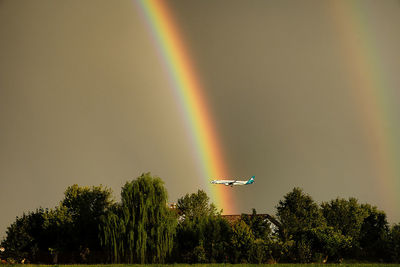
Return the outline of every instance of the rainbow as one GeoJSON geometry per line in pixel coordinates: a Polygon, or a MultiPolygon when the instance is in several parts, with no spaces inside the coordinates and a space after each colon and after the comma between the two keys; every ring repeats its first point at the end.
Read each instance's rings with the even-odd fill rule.
{"type": "Polygon", "coordinates": [[[222,151],[212,118],[203,93],[204,91],[200,81],[199,76],[195,69],[191,58],[182,35],[179,30],[167,5],[166,1],[152,0],[138,0],[137,2],[143,14],[152,35],[156,47],[167,71],[170,81],[178,102],[181,106],[185,117],[185,120],[194,148],[203,179],[202,182],[207,185],[209,195],[211,199],[216,205],[218,209],[223,209],[223,213],[227,214],[234,211],[234,206],[229,189],[221,186],[213,186],[209,183],[211,178],[221,178],[228,177],[228,174],[222,151]]]}
{"type": "Polygon", "coordinates": [[[399,165],[396,161],[400,158],[398,138],[400,131],[394,115],[400,113],[396,108],[399,104],[399,97],[395,95],[396,91],[393,83],[385,68],[383,58],[384,48],[379,46],[378,33],[367,16],[374,14],[370,2],[356,1],[332,1],[331,11],[335,28],[339,37],[339,45],[345,61],[344,65],[349,78],[349,86],[353,93],[354,99],[365,134],[369,149],[370,160],[374,164],[375,174],[377,181],[377,188],[382,196],[385,206],[394,209],[400,204],[400,199],[398,195],[400,172],[399,165]]]}

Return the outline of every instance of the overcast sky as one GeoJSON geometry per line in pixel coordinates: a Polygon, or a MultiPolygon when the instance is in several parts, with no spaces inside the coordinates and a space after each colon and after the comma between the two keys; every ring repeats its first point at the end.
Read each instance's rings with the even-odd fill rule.
{"type": "MultiPolygon", "coordinates": [[[[40,207],[52,208],[59,203],[67,186],[76,183],[80,185],[104,185],[112,188],[117,199],[124,183],[148,171],[164,180],[172,203],[185,194],[205,188],[196,160],[177,100],[174,95],[145,23],[133,1],[102,1],[0,0],[0,238],[17,216],[40,207]]],[[[236,212],[250,212],[252,207],[263,213],[275,213],[274,207],[280,199],[295,186],[301,187],[318,202],[340,197],[357,197],[361,203],[368,202],[387,212],[390,222],[400,222],[400,211],[393,195],[399,192],[399,176],[389,177],[384,188],[371,151],[369,136],[358,107],[345,53],[331,1],[195,1],[173,0],[169,5],[185,39],[217,128],[229,173],[235,177],[256,176],[256,185],[232,189],[237,205],[236,212]]],[[[375,28],[370,37],[377,45],[377,57],[387,72],[386,81],[393,90],[399,90],[400,5],[398,1],[363,1],[359,13],[366,12],[368,23],[375,28]]],[[[393,105],[390,116],[393,128],[399,128],[399,109],[393,105]]],[[[400,162],[398,142],[393,142],[392,154],[388,156],[393,162],[400,162]]]]}

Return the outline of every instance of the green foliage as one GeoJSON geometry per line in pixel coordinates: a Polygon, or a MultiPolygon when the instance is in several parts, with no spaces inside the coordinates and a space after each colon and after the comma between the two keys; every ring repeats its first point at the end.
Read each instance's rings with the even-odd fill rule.
{"type": "Polygon", "coordinates": [[[325,226],[326,223],[319,207],[309,195],[304,193],[302,189],[298,188],[294,188],[292,191],[285,195],[283,200],[280,201],[276,208],[277,210],[276,216],[280,222],[279,237],[285,242],[286,242],[292,239],[295,243],[291,252],[289,253],[291,260],[298,262],[302,262],[306,263],[311,261],[313,259],[312,242],[306,233],[317,227],[325,226]]]}
{"type": "Polygon", "coordinates": [[[296,256],[295,260],[298,262],[303,263],[309,263],[311,262],[313,257],[312,244],[310,240],[305,238],[302,238],[298,240],[295,245],[296,256]]]}
{"type": "Polygon", "coordinates": [[[271,225],[269,221],[265,218],[257,215],[256,209],[252,209],[252,213],[251,215],[243,214],[241,216],[241,220],[243,220],[251,229],[253,233],[255,239],[265,239],[265,240],[270,238],[272,233],[271,232],[271,225]]]}
{"type": "Polygon", "coordinates": [[[322,213],[326,220],[328,225],[341,232],[342,234],[350,237],[354,240],[356,240],[360,233],[362,224],[364,219],[367,215],[366,210],[362,209],[356,198],[350,198],[348,200],[337,198],[328,202],[323,202],[321,205],[322,213]]]}
{"type": "Polygon", "coordinates": [[[1,246],[6,248],[6,252],[2,254],[4,258],[13,258],[19,260],[23,258],[27,257],[29,249],[31,245],[32,239],[29,232],[29,218],[25,214],[20,218],[17,217],[15,222],[10,225],[7,229],[6,235],[6,239],[2,241],[1,246]]]}
{"type": "Polygon", "coordinates": [[[185,219],[178,224],[175,242],[174,253],[174,259],[179,262],[194,263],[198,262],[196,261],[197,256],[193,253],[195,248],[203,242],[205,234],[205,226],[207,222],[207,217],[202,217],[198,218],[190,219],[185,219]]]}
{"type": "Polygon", "coordinates": [[[199,244],[201,245],[196,246],[193,251],[194,262],[201,263],[205,263],[207,259],[206,257],[206,253],[203,244],[199,244]]]}
{"type": "Polygon", "coordinates": [[[235,263],[244,263],[249,261],[254,241],[254,236],[249,226],[248,226],[244,221],[240,220],[232,226],[232,247],[234,254],[235,263]]]}
{"type": "Polygon", "coordinates": [[[232,232],[231,227],[228,222],[219,215],[214,216],[210,215],[206,221],[204,228],[205,229],[203,241],[208,261],[209,262],[225,262],[229,257],[230,250],[231,246],[231,238],[232,232]]]}
{"type": "Polygon", "coordinates": [[[70,240],[74,240],[70,237],[72,237],[76,234],[74,231],[74,222],[68,211],[66,207],[61,205],[52,210],[46,211],[43,215],[44,218],[43,227],[47,241],[45,246],[42,246],[41,250],[44,251],[46,250],[50,253],[53,263],[57,263],[58,259],[59,253],[64,253],[70,251],[74,249],[71,244],[70,240]]]}
{"type": "Polygon", "coordinates": [[[258,239],[254,240],[250,254],[250,262],[260,264],[264,262],[266,258],[266,250],[265,241],[261,239],[258,239]]]}
{"type": "Polygon", "coordinates": [[[334,230],[347,237],[350,242],[350,248],[346,250],[348,252],[343,254],[343,256],[361,259],[378,260],[382,260],[389,257],[388,253],[389,249],[388,247],[389,229],[385,213],[368,204],[359,204],[355,198],[349,198],[349,200],[341,199],[337,198],[337,199],[322,203],[321,208],[328,225],[334,228],[334,230]]]}
{"type": "Polygon", "coordinates": [[[323,226],[317,227],[312,229],[308,231],[308,239],[312,241],[312,248],[315,253],[321,253],[325,261],[326,261],[329,257],[330,261],[338,262],[341,260],[344,253],[347,250],[351,247],[351,237],[345,236],[340,233],[330,226],[323,226]]]}
{"type": "Polygon", "coordinates": [[[292,236],[298,239],[303,232],[308,230],[325,224],[325,220],[318,206],[310,196],[304,193],[302,189],[298,188],[294,188],[292,191],[285,195],[283,200],[279,201],[279,203],[276,207],[277,211],[276,215],[280,222],[282,226],[280,230],[282,238],[286,239],[291,236],[292,236]]]}
{"type": "Polygon", "coordinates": [[[122,218],[122,210],[119,204],[114,204],[100,219],[100,223],[99,227],[100,233],[100,243],[105,249],[106,253],[108,256],[108,262],[119,263],[123,262],[123,255],[125,255],[125,224],[122,218]]]}
{"type": "Polygon", "coordinates": [[[101,250],[99,236],[99,229],[100,219],[113,204],[112,193],[111,189],[102,186],[82,187],[75,184],[67,188],[64,194],[64,198],[61,202],[61,207],[65,207],[65,211],[72,220],[72,229],[70,229],[70,235],[68,239],[68,250],[73,253],[69,256],[80,262],[92,262],[103,253],[100,253],[101,250]]]}
{"type": "MultiPolygon", "coordinates": [[[[283,267],[394,267],[399,265],[388,264],[370,263],[356,264],[352,263],[332,264],[297,264],[284,263],[276,266],[283,267]]],[[[77,264],[70,265],[56,265],[53,267],[159,267],[166,266],[163,264],[148,264],[144,265],[140,264],[97,264],[93,265],[77,264]]],[[[218,264],[213,264],[194,264],[190,266],[195,267],[225,267],[229,266],[234,267],[262,267],[266,264],[224,264],[226,263],[218,264]]],[[[40,267],[50,267],[47,265],[36,265],[16,264],[15,267],[27,267],[25,266],[33,267],[31,266],[40,267]]],[[[189,264],[171,264],[167,266],[180,267],[185,267],[189,264]]]]}
{"type": "Polygon", "coordinates": [[[44,247],[47,240],[44,235],[43,222],[44,224],[44,215],[45,211],[42,209],[38,209],[34,212],[30,212],[27,214],[23,214],[22,217],[17,217],[15,222],[9,226],[6,232],[6,238],[2,241],[1,246],[5,248],[5,251],[2,257],[11,259],[17,262],[19,262],[24,259],[28,259],[32,261],[38,260],[40,248],[44,247]]]}
{"type": "Polygon", "coordinates": [[[198,193],[186,194],[183,198],[178,199],[177,206],[180,215],[182,215],[186,218],[190,220],[196,219],[198,218],[216,215],[217,213],[216,207],[213,203],[209,204],[209,198],[206,193],[202,190],[198,190],[198,193]]]}
{"type": "Polygon", "coordinates": [[[358,254],[361,249],[360,244],[360,234],[364,219],[367,217],[367,211],[361,207],[356,198],[349,198],[348,200],[337,198],[328,202],[323,202],[321,205],[321,209],[324,216],[327,222],[327,225],[333,227],[335,231],[339,232],[348,237],[351,238],[351,249],[348,250],[348,252],[343,255],[346,256],[358,254]]]}
{"type": "Polygon", "coordinates": [[[83,262],[138,263],[163,263],[167,262],[202,263],[226,262],[237,263],[266,263],[289,262],[305,263],[314,262],[384,261],[400,262],[400,223],[389,227],[385,213],[368,204],[359,204],[356,199],[337,199],[317,205],[311,197],[297,187],[283,197],[277,206],[276,218],[267,216],[278,227],[277,231],[271,231],[271,223],[253,211],[251,215],[242,215],[240,219],[232,225],[218,212],[204,191],[186,195],[178,200],[178,209],[173,211],[167,207],[167,193],[162,180],[147,173],[125,184],[121,191],[121,203],[114,203],[111,197],[111,190],[101,187],[80,187],[76,185],[67,188],[65,195],[59,206],[49,210],[40,209],[23,215],[8,227],[6,237],[0,245],[6,249],[0,256],[7,259],[9,263],[16,263],[24,260],[28,262],[63,263],[83,262]]]}
{"type": "Polygon", "coordinates": [[[271,263],[276,263],[282,261],[280,260],[287,261],[288,261],[294,257],[292,256],[295,246],[295,241],[291,239],[287,239],[283,240],[277,236],[268,241],[266,245],[268,250],[267,253],[267,261],[271,263]]]}
{"type": "Polygon", "coordinates": [[[86,259],[91,250],[99,249],[98,231],[99,217],[104,211],[110,203],[110,191],[101,187],[83,188],[74,185],[66,190],[64,199],[61,204],[54,209],[48,210],[39,209],[31,213],[25,214],[9,227],[4,245],[9,257],[18,261],[25,259],[32,262],[50,262],[57,263],[58,261],[67,262],[78,260],[86,259]],[[86,253],[79,256],[83,249],[86,253]]]}
{"type": "Polygon", "coordinates": [[[178,223],[174,252],[174,257],[175,261],[192,263],[201,262],[224,262],[229,258],[230,246],[231,228],[227,221],[220,216],[216,211],[215,206],[209,202],[209,198],[204,191],[198,189],[198,193],[187,194],[178,200],[178,209],[181,216],[178,223]],[[203,249],[205,254],[205,260],[198,256],[203,249]]]}
{"type": "Polygon", "coordinates": [[[85,220],[89,220],[93,217],[98,217],[104,214],[105,210],[113,203],[112,194],[112,190],[106,187],[100,186],[85,187],[81,187],[76,184],[68,187],[64,193],[64,198],[61,203],[61,204],[67,208],[68,212],[73,218],[75,222],[80,222],[85,220]]]}
{"type": "Polygon", "coordinates": [[[400,224],[396,224],[391,227],[389,235],[389,251],[392,261],[399,263],[400,261],[400,224]]]}
{"type": "Polygon", "coordinates": [[[249,262],[257,264],[266,263],[278,263],[281,259],[286,260],[290,258],[289,255],[294,249],[294,241],[290,241],[284,242],[278,239],[273,238],[268,240],[261,239],[257,239],[253,240],[253,244],[252,244],[250,253],[249,254],[249,262]]]}
{"type": "Polygon", "coordinates": [[[362,207],[366,212],[368,216],[364,218],[360,233],[360,245],[363,250],[362,257],[367,259],[374,260],[383,261],[389,257],[389,249],[388,245],[389,231],[388,223],[384,212],[379,210],[375,207],[368,204],[363,204],[362,207]]]}
{"type": "Polygon", "coordinates": [[[135,180],[126,183],[122,189],[121,196],[121,205],[117,206],[102,217],[102,223],[100,228],[102,233],[102,243],[109,251],[113,262],[145,263],[164,262],[166,258],[171,251],[173,246],[173,239],[175,232],[176,221],[172,214],[167,207],[167,192],[161,179],[157,177],[152,177],[149,172],[142,175],[135,180]]]}

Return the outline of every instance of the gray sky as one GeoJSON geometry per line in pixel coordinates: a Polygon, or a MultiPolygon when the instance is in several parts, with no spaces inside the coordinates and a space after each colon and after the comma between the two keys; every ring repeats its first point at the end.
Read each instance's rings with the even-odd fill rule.
{"type": "MultiPolygon", "coordinates": [[[[181,112],[145,24],[132,1],[23,1],[0,0],[0,211],[0,237],[4,235],[7,226],[23,213],[42,207],[54,207],[62,199],[65,188],[75,183],[82,185],[105,185],[112,188],[118,200],[122,184],[148,170],[164,179],[171,202],[204,186],[181,112]]],[[[373,159],[367,132],[354,95],[351,73],[346,66],[348,60],[343,52],[331,1],[181,1],[171,1],[170,5],[188,46],[216,125],[229,171],[235,178],[256,175],[256,186],[233,188],[237,212],[250,212],[251,208],[270,213],[283,195],[296,186],[300,186],[318,202],[340,197],[354,196],[362,202],[368,202],[387,212],[390,222],[400,222],[400,211],[393,195],[399,192],[398,172],[384,183],[377,178],[378,168],[373,159]]],[[[400,85],[399,30],[391,25],[400,25],[400,5],[398,1],[363,1],[361,8],[374,30],[373,41],[380,44],[376,49],[386,74],[385,81],[396,93],[400,85]]],[[[392,141],[392,154],[387,157],[398,163],[400,150],[397,142],[392,141]]],[[[396,106],[392,106],[390,118],[399,118],[400,112],[396,106]]],[[[390,123],[394,130],[399,128],[399,122],[393,119],[390,123]]],[[[362,47],[362,31],[359,39],[362,47]]]]}

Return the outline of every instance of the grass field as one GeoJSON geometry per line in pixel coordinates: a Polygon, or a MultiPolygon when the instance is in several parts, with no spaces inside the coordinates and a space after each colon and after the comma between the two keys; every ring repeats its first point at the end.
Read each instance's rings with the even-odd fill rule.
{"type": "Polygon", "coordinates": [[[178,267],[188,266],[195,267],[222,267],[226,266],[239,267],[249,267],[268,266],[291,267],[365,267],[389,267],[400,266],[400,264],[376,264],[372,263],[361,264],[363,263],[355,264],[348,264],[344,263],[342,264],[277,264],[273,265],[265,264],[191,264],[193,265],[185,264],[151,264],[142,265],[138,264],[123,264],[117,265],[119,264],[99,265],[38,265],[24,264],[26,265],[18,264],[12,266],[25,267],[48,267],[52,266],[57,267],[82,267],[86,266],[91,267],[138,267],[142,266],[151,267],[165,266],[178,267]]]}

